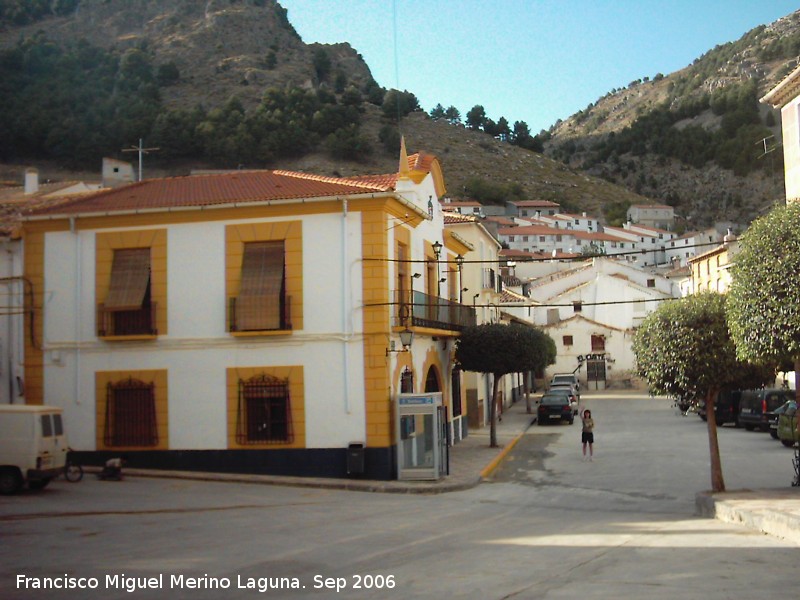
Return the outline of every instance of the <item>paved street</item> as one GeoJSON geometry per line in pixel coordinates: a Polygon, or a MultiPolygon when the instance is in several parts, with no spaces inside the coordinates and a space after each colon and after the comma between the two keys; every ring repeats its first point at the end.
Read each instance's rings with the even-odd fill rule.
{"type": "MultiPolygon", "coordinates": [[[[796,545],[740,527],[694,516],[694,494],[709,487],[706,425],[695,416],[679,417],[665,400],[584,396],[596,422],[596,461],[581,462],[579,424],[530,428],[489,482],[467,491],[433,495],[376,493],[131,477],[120,483],[98,481],[88,475],[80,485],[57,481],[43,492],[0,498],[0,598],[358,598],[680,598],[742,598],[787,597],[797,589],[796,545]],[[97,590],[37,590],[30,587],[48,577],[66,578],[68,583],[97,583],[97,590]],[[17,588],[19,575],[30,577],[27,590],[17,588]],[[268,589],[268,585],[301,586],[300,590],[268,589]],[[124,587],[137,584],[151,587],[130,592],[124,587]],[[225,584],[228,589],[202,589],[225,584]]],[[[791,452],[765,435],[726,427],[719,432],[728,489],[788,486],[791,476],[791,452]]]]}

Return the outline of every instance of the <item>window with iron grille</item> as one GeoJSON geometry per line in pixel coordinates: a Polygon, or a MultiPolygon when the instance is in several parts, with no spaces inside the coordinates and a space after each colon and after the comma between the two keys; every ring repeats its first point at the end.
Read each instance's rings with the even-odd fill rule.
{"type": "Polygon", "coordinates": [[[245,380],[239,380],[236,440],[240,444],[291,443],[293,439],[290,404],[289,379],[281,379],[264,374],[245,380]]]}
{"type": "Polygon", "coordinates": [[[403,371],[401,375],[400,384],[400,393],[413,393],[413,372],[406,367],[403,371]]]}
{"type": "Polygon", "coordinates": [[[129,378],[130,379],[107,384],[106,410],[104,432],[104,444],[109,447],[128,447],[132,446],[149,447],[158,445],[158,438],[155,399],[155,384],[129,378]]]}
{"type": "Polygon", "coordinates": [[[562,342],[564,346],[572,346],[573,344],[573,336],[571,335],[564,335],[562,338],[562,342]]]}

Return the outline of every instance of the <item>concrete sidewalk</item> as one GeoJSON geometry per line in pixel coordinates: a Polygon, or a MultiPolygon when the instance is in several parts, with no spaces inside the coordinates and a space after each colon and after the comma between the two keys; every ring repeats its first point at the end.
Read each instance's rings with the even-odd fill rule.
{"type": "Polygon", "coordinates": [[[699,515],[717,519],[726,522],[740,524],[752,529],[796,543],[800,545],[800,488],[787,486],[786,488],[736,491],[719,493],[706,492],[697,494],[696,499],[697,511],[699,515]]]}
{"type": "Polygon", "coordinates": [[[126,468],[125,475],[246,483],[282,485],[300,487],[323,488],[370,492],[434,494],[468,489],[477,485],[491,474],[522,435],[535,420],[536,403],[532,401],[532,414],[527,414],[525,400],[520,400],[505,410],[496,427],[497,447],[493,448],[489,446],[490,430],[488,426],[479,430],[471,430],[467,437],[449,449],[450,474],[438,481],[381,481],[352,478],[343,479],[243,474],[214,473],[185,471],[166,471],[126,468]]]}

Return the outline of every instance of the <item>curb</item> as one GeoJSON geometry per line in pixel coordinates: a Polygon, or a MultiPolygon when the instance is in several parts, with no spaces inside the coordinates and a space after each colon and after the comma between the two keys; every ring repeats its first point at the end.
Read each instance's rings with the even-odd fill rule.
{"type": "Polygon", "coordinates": [[[781,505],[780,500],[776,499],[771,500],[767,503],[752,491],[748,490],[743,490],[736,492],[727,492],[721,493],[703,492],[696,494],[695,503],[698,515],[703,517],[712,518],[728,523],[737,524],[800,545],[800,514],[794,514],[790,511],[773,509],[773,504],[781,505]]]}
{"type": "Polygon", "coordinates": [[[480,473],[479,481],[485,481],[489,479],[493,473],[536,420],[534,418],[525,429],[513,438],[509,443],[504,446],[502,450],[480,473]]]}
{"type": "Polygon", "coordinates": [[[236,483],[322,489],[378,493],[413,494],[424,494],[431,495],[466,490],[474,487],[481,483],[481,478],[477,476],[471,481],[452,483],[446,481],[438,482],[406,482],[390,481],[321,479],[286,476],[217,473],[182,471],[167,471],[136,469],[125,469],[124,476],[202,481],[224,483],[236,483]]]}

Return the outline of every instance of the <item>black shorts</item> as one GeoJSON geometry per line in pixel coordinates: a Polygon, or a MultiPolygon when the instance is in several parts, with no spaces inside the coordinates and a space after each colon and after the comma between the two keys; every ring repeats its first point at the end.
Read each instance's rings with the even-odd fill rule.
{"type": "Polygon", "coordinates": [[[584,432],[586,431],[582,432],[582,443],[586,443],[593,444],[594,440],[593,432],[584,432]]]}

